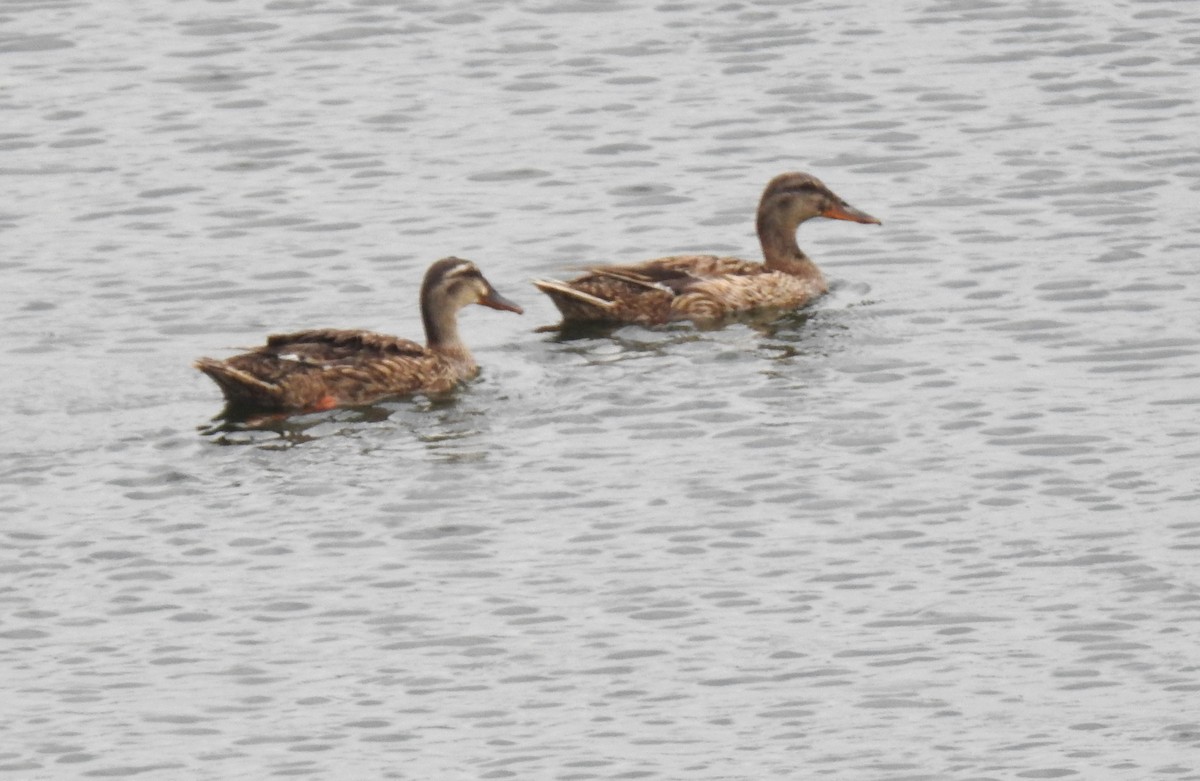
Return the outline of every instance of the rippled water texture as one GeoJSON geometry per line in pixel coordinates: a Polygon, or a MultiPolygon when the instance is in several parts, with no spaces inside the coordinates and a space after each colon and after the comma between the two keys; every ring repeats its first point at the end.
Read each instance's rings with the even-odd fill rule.
{"type": "Polygon", "coordinates": [[[1200,292],[1199,8],[1192,0],[660,3],[145,2],[13,1],[0,8],[0,311],[4,332],[0,555],[0,778],[715,779],[1200,779],[1198,639],[1200,292]],[[527,281],[589,264],[696,250],[756,256],[752,211],[764,182],[783,170],[808,170],[885,224],[808,223],[799,239],[836,285],[816,307],[772,323],[709,330],[628,328],[569,340],[534,331],[557,314],[527,281]],[[471,309],[462,324],[485,374],[452,398],[400,401],[303,417],[258,429],[211,427],[220,395],[189,363],[258,343],[266,333],[305,327],[366,327],[420,339],[415,287],[429,262],[450,253],[472,258],[526,316],[471,309]]]}

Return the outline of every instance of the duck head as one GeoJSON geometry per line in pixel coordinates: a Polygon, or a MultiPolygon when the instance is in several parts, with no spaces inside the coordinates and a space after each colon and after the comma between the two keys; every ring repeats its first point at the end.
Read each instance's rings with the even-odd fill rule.
{"type": "Polygon", "coordinates": [[[523,309],[497,292],[472,261],[450,256],[432,264],[425,275],[421,290],[420,306],[428,345],[441,350],[469,355],[458,337],[456,313],[464,307],[473,304],[523,314],[523,309]]]}
{"type": "Polygon", "coordinates": [[[881,224],[880,220],[851,206],[828,188],[817,178],[807,173],[793,172],[776,176],[767,186],[760,201],[758,212],[760,224],[765,221],[773,225],[784,226],[794,231],[801,223],[814,217],[823,217],[867,224],[881,224]]]}
{"type": "Polygon", "coordinates": [[[470,304],[478,304],[496,309],[523,313],[523,309],[497,292],[472,261],[450,256],[431,265],[426,274],[421,289],[421,308],[426,311],[448,310],[456,311],[470,304]]]}

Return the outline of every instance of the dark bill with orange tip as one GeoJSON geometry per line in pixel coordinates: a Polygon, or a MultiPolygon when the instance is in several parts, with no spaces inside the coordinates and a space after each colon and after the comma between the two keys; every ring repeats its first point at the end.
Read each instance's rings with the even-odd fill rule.
{"type": "Polygon", "coordinates": [[[523,314],[523,308],[501,295],[494,288],[489,290],[488,294],[478,301],[479,304],[499,310],[511,311],[519,314],[523,314]]]}
{"type": "Polygon", "coordinates": [[[867,224],[882,224],[880,220],[845,203],[831,205],[822,212],[821,216],[832,219],[844,220],[867,224]]]}

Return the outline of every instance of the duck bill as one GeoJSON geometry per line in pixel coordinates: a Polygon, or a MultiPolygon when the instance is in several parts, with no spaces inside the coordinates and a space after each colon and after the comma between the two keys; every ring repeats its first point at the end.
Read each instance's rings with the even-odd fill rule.
{"type": "Polygon", "coordinates": [[[878,219],[845,203],[831,205],[821,213],[821,216],[832,219],[851,221],[866,224],[874,224],[881,225],[881,221],[878,219]]]}
{"type": "Polygon", "coordinates": [[[494,309],[514,312],[518,314],[523,314],[523,308],[506,298],[493,289],[490,289],[488,293],[477,302],[480,304],[494,309]]]}

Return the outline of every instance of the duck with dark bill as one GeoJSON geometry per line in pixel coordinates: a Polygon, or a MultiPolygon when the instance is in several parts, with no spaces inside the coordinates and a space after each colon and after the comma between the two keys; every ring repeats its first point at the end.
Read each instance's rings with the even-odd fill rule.
{"type": "Polygon", "coordinates": [[[385,397],[422,392],[443,392],[478,374],[478,366],[458,335],[457,312],[467,305],[476,304],[521,314],[522,308],[500,295],[472,262],[453,257],[436,261],[427,271],[421,288],[420,303],[427,344],[363,330],[316,329],[270,336],[263,347],[223,360],[201,358],[194,365],[218,384],[232,409],[268,412],[316,411],[344,405],[367,404],[385,397]]]}

